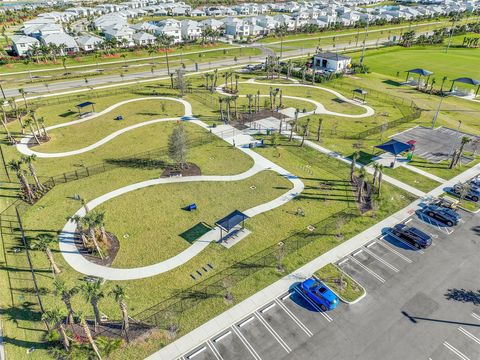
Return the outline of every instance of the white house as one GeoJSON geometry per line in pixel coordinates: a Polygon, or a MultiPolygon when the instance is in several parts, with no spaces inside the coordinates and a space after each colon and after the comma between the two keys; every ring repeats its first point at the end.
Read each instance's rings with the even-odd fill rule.
{"type": "Polygon", "coordinates": [[[74,38],[66,33],[59,33],[55,34],[51,34],[41,38],[41,42],[47,45],[55,45],[61,47],[60,54],[65,55],[69,53],[73,53],[78,52],[79,48],[74,38]]]}
{"type": "Polygon", "coordinates": [[[110,27],[104,30],[103,33],[106,39],[108,40],[115,39],[119,42],[121,43],[125,43],[125,46],[133,46],[134,42],[133,41],[133,35],[135,32],[133,29],[128,26],[121,24],[123,25],[110,27]]]}
{"type": "Polygon", "coordinates": [[[187,40],[195,40],[201,37],[202,32],[202,28],[200,27],[198,22],[190,20],[184,20],[180,22],[181,26],[181,31],[182,39],[187,40]]]}
{"type": "Polygon", "coordinates": [[[133,35],[133,40],[136,45],[143,46],[154,44],[156,39],[153,35],[146,32],[138,32],[133,35]]]}
{"type": "Polygon", "coordinates": [[[210,27],[214,30],[220,30],[224,29],[225,25],[223,22],[212,18],[201,21],[199,24],[199,26],[203,28],[206,27],[210,27]]]}
{"type": "Polygon", "coordinates": [[[104,41],[103,39],[95,36],[89,35],[84,35],[75,39],[80,50],[87,52],[96,50],[104,41]]]}
{"type": "Polygon", "coordinates": [[[206,12],[204,10],[198,9],[196,9],[190,12],[190,16],[195,17],[204,17],[206,16],[206,12]]]}
{"type": "Polygon", "coordinates": [[[158,28],[155,32],[156,35],[163,34],[170,35],[173,39],[173,43],[178,43],[182,42],[181,30],[180,23],[177,21],[173,19],[169,19],[167,20],[159,21],[159,22],[155,24],[159,27],[158,28]]]}
{"type": "Polygon", "coordinates": [[[40,44],[39,40],[35,38],[23,35],[13,35],[9,38],[11,38],[13,51],[19,56],[27,56],[30,49],[34,46],[39,46],[40,44]]]}
{"type": "Polygon", "coordinates": [[[342,72],[349,68],[351,63],[351,58],[346,56],[335,53],[326,52],[316,54],[313,58],[312,69],[317,70],[324,70],[331,71],[337,73],[342,72]]]}

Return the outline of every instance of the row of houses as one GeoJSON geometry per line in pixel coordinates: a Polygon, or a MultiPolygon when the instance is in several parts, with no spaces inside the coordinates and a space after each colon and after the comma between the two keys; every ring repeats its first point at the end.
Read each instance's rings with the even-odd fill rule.
{"type": "Polygon", "coordinates": [[[419,3],[415,6],[395,5],[380,6],[369,8],[359,7],[359,4],[377,0],[353,0],[328,2],[324,0],[265,4],[242,4],[229,7],[216,7],[210,6],[193,10],[186,3],[169,0],[134,0],[117,4],[100,4],[93,8],[78,7],[68,8],[64,11],[43,13],[36,18],[25,22],[21,29],[21,34],[12,37],[12,48],[17,55],[26,56],[30,48],[43,44],[59,46],[65,53],[74,53],[78,51],[93,51],[107,41],[115,42],[122,47],[143,46],[153,44],[158,36],[169,35],[174,43],[196,40],[201,37],[204,28],[209,27],[228,39],[256,38],[267,35],[280,27],[290,31],[294,31],[306,25],[314,25],[319,28],[325,28],[338,24],[345,27],[354,25],[359,22],[373,22],[379,20],[389,22],[395,19],[410,19],[431,17],[480,9],[480,0],[462,0],[458,1],[444,0],[426,0],[428,4],[419,3]],[[164,20],[139,22],[132,24],[132,19],[148,15],[163,15],[175,13],[180,7],[193,17],[179,21],[172,17],[164,20]],[[90,32],[86,31],[80,36],[64,30],[67,26],[86,18],[90,32]],[[207,19],[196,21],[194,11],[196,10],[200,17],[210,13],[207,19]],[[216,18],[216,11],[233,15],[216,18]],[[97,32],[100,36],[92,35],[92,31],[97,32]]]}

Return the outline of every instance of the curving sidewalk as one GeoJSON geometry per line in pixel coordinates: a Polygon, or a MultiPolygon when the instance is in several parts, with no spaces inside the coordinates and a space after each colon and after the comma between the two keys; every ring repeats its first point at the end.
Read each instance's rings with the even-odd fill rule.
{"type": "MultiPolygon", "coordinates": [[[[47,153],[35,151],[30,148],[28,144],[32,139],[34,135],[29,135],[22,138],[16,146],[19,152],[25,155],[30,155],[34,154],[40,158],[55,158],[76,155],[92,150],[110,141],[114,138],[128,131],[141,127],[164,121],[177,121],[181,119],[179,116],[175,118],[150,120],[148,121],[132,125],[128,127],[121,129],[86,147],[76,150],[66,152],[52,153],[47,153]]],[[[119,102],[107,108],[100,112],[81,119],[55,125],[46,128],[47,131],[74,125],[92,120],[110,112],[115,109],[123,105],[134,102],[148,100],[162,100],[175,101],[184,105],[184,118],[192,117],[192,105],[187,101],[179,98],[163,97],[142,97],[144,98],[131,99],[119,102]]]]}
{"type": "MultiPolygon", "coordinates": [[[[367,105],[360,104],[346,97],[337,91],[319,86],[305,84],[291,83],[293,84],[271,83],[267,83],[259,82],[254,79],[250,79],[249,81],[239,82],[239,84],[252,84],[273,86],[282,87],[306,87],[323,90],[332,94],[346,102],[353,105],[364,108],[366,112],[359,114],[347,114],[335,112],[327,110],[323,104],[317,101],[300,97],[283,95],[283,98],[300,100],[314,104],[316,107],[315,111],[302,114],[304,115],[321,114],[351,118],[362,118],[372,116],[375,114],[374,109],[367,105]]],[[[234,96],[231,94],[225,93],[220,85],[216,90],[221,94],[227,96],[234,96]]],[[[267,97],[270,95],[260,95],[260,97],[267,97]]],[[[240,97],[246,97],[246,95],[237,95],[240,97]]]]}
{"type": "MultiPolygon", "coordinates": [[[[92,263],[83,257],[79,252],[74,242],[76,224],[69,220],[64,227],[59,237],[59,246],[63,256],[69,265],[77,271],[86,275],[95,276],[110,280],[131,280],[149,277],[169,271],[187,262],[207,247],[210,243],[219,239],[220,229],[216,227],[195,242],[182,252],[164,261],[152,265],[135,268],[113,268],[92,263]]],[[[302,181],[282,168],[249,149],[240,149],[254,159],[254,166],[244,173],[228,176],[195,176],[183,178],[163,178],[144,181],[126,186],[107,193],[89,202],[87,205],[91,210],[109,200],[129,192],[150,186],[175,183],[195,182],[240,181],[248,178],[264,170],[273,170],[293,183],[293,188],[281,196],[271,201],[244,211],[247,216],[252,217],[280,206],[291,200],[303,191],[304,185],[302,181]]],[[[82,207],[74,215],[85,216],[85,211],[82,207]]]]}

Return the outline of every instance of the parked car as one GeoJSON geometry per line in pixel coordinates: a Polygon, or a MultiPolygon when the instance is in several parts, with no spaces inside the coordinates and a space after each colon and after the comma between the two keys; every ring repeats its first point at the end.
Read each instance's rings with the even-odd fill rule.
{"type": "Polygon", "coordinates": [[[474,178],[469,182],[472,184],[476,187],[480,187],[480,176],[478,176],[474,178]]]}
{"type": "Polygon", "coordinates": [[[431,236],[423,232],[417,228],[408,226],[404,224],[396,224],[392,229],[392,233],[397,237],[411,244],[417,248],[427,248],[432,244],[432,240],[431,236]]]}
{"type": "Polygon", "coordinates": [[[457,225],[461,217],[457,212],[451,209],[438,206],[439,205],[428,205],[423,209],[423,213],[427,214],[428,216],[445,224],[448,226],[452,226],[457,225]]]}
{"type": "MultiPolygon", "coordinates": [[[[473,185],[470,185],[468,191],[465,195],[463,195],[465,199],[470,200],[474,202],[478,202],[480,198],[480,188],[477,187],[473,185]]],[[[457,184],[453,186],[452,191],[454,193],[459,196],[462,196],[462,189],[461,191],[462,184],[457,184]]]]}
{"type": "Polygon", "coordinates": [[[310,278],[301,283],[301,289],[309,299],[310,299],[316,304],[324,311],[331,310],[335,309],[339,301],[337,296],[324,284],[320,281],[314,278],[310,278]]]}

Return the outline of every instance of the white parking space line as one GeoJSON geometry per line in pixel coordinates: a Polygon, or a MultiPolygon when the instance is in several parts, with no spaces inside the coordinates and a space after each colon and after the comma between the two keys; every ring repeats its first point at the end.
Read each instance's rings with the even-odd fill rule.
{"type": "Polygon", "coordinates": [[[282,297],[281,298],[282,301],[286,300],[288,297],[289,299],[292,293],[288,292],[290,293],[288,293],[282,297]]]}
{"type": "Polygon", "coordinates": [[[355,257],[351,256],[350,258],[358,265],[361,267],[371,275],[375,278],[382,283],[385,283],[385,279],[384,279],[379,275],[369,268],[357,260],[355,257]]]}
{"type": "Polygon", "coordinates": [[[459,357],[460,359],[465,360],[470,360],[467,356],[454,347],[446,341],[442,344],[453,353],[459,357]]]}
{"type": "Polygon", "coordinates": [[[232,334],[232,331],[230,330],[220,336],[214,339],[213,342],[217,343],[218,342],[219,342],[228,336],[232,334]]]}
{"type": "Polygon", "coordinates": [[[260,356],[258,354],[253,347],[241,333],[238,329],[237,330],[235,325],[231,327],[233,328],[232,329],[242,342],[254,358],[254,359],[258,360],[262,360],[260,356]]]}
{"type": "Polygon", "coordinates": [[[349,260],[347,259],[349,258],[345,258],[336,265],[340,266],[349,260]]]}
{"type": "Polygon", "coordinates": [[[213,353],[214,355],[217,360],[224,360],[220,353],[218,351],[215,347],[213,343],[209,340],[207,340],[207,345],[213,353]]]}
{"type": "Polygon", "coordinates": [[[192,359],[206,350],[207,348],[208,347],[204,346],[202,347],[193,353],[187,356],[187,359],[192,359]]]}
{"type": "Polygon", "coordinates": [[[260,313],[265,313],[271,309],[276,306],[276,303],[274,302],[272,303],[266,307],[261,310],[260,309],[260,313]]]}
{"type": "Polygon", "coordinates": [[[408,263],[412,263],[412,260],[400,253],[388,245],[382,242],[375,242],[378,244],[381,246],[382,246],[402,259],[408,263]]]}
{"type": "Polygon", "coordinates": [[[362,252],[363,250],[364,249],[360,249],[358,250],[352,254],[352,256],[356,256],[362,252]]]}
{"type": "Polygon", "coordinates": [[[239,324],[238,323],[238,327],[240,327],[240,328],[244,326],[250,322],[254,320],[254,316],[252,316],[250,317],[239,324]]]}
{"type": "Polygon", "coordinates": [[[277,299],[276,298],[276,302],[287,314],[309,337],[313,336],[313,332],[304,324],[303,324],[297,316],[292,312],[281,302],[277,299]]]}
{"type": "Polygon", "coordinates": [[[273,328],[270,324],[267,323],[265,319],[258,314],[258,312],[255,312],[255,315],[257,318],[272,335],[277,341],[284,349],[289,354],[292,350],[288,345],[273,328]]]}
{"type": "Polygon", "coordinates": [[[386,266],[392,270],[397,273],[399,272],[399,268],[398,270],[397,268],[386,261],[379,256],[375,254],[371,251],[369,249],[365,249],[365,251],[377,260],[382,263],[386,266]]]}
{"type": "Polygon", "coordinates": [[[471,314],[472,318],[473,316],[476,320],[480,321],[480,315],[477,314],[473,312],[471,314]]]}
{"type": "Polygon", "coordinates": [[[480,345],[480,339],[478,338],[474,335],[468,331],[463,328],[464,327],[460,327],[457,329],[469,338],[475,342],[480,345]]]}
{"type": "Polygon", "coordinates": [[[321,314],[328,322],[332,322],[333,320],[329,315],[324,312],[323,311],[319,306],[310,299],[296,286],[295,288],[294,286],[295,291],[301,296],[321,314]]]}
{"type": "Polygon", "coordinates": [[[391,236],[398,241],[402,243],[411,249],[416,251],[417,252],[421,254],[424,254],[424,251],[420,249],[415,248],[414,246],[407,242],[403,240],[391,232],[388,232],[388,235],[391,236]]]}
{"type": "Polygon", "coordinates": [[[412,218],[411,218],[407,220],[404,224],[407,224],[413,220],[412,218]]]}

